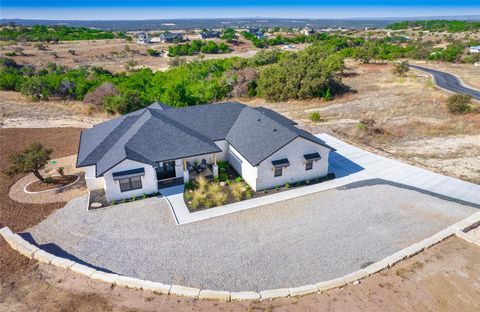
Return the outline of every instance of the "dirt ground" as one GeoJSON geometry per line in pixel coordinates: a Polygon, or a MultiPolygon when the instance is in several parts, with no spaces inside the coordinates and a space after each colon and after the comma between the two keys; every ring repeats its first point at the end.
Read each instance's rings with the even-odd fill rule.
{"type": "Polygon", "coordinates": [[[68,271],[27,259],[9,247],[5,241],[0,238],[0,308],[5,311],[140,311],[374,311],[475,311],[480,303],[480,288],[476,286],[480,281],[480,248],[459,239],[451,238],[430,249],[387,270],[367,278],[357,285],[352,285],[318,294],[297,298],[258,302],[223,303],[156,294],[149,291],[141,291],[112,286],[105,283],[93,281],[85,277],[68,271]]]}
{"type": "MultiPolygon", "coordinates": [[[[450,239],[398,265],[391,269],[367,278],[358,285],[350,285],[344,288],[306,297],[260,302],[224,303],[161,295],[146,291],[133,290],[94,281],[77,274],[27,259],[9,247],[4,240],[0,238],[0,311],[95,311],[99,310],[118,311],[320,311],[344,310],[349,311],[426,311],[473,311],[480,303],[480,291],[477,286],[480,280],[480,248],[458,239],[450,239]]],[[[41,140],[46,145],[54,149],[53,158],[72,154],[76,151],[80,128],[15,129],[0,129],[0,144],[1,150],[0,169],[5,168],[7,155],[22,148],[34,140],[41,140]]],[[[0,189],[0,226],[8,226],[17,232],[35,224],[47,217],[51,212],[63,206],[63,203],[37,205],[14,202],[8,196],[8,189],[20,176],[9,178],[2,175],[0,189]]]]}
{"type": "Polygon", "coordinates": [[[90,110],[89,106],[79,101],[61,101],[33,102],[28,98],[16,92],[10,91],[0,91],[0,128],[33,128],[66,127],[78,127],[87,128],[113,117],[103,113],[96,112],[90,110]]]}
{"type": "Polygon", "coordinates": [[[362,64],[352,61],[347,61],[347,68],[343,82],[351,88],[352,92],[328,102],[320,100],[294,101],[279,103],[268,103],[258,99],[247,101],[252,106],[267,106],[297,121],[301,127],[313,133],[327,132],[362,148],[441,173],[480,184],[480,113],[474,113],[455,115],[448,112],[445,106],[445,101],[449,94],[436,88],[428,74],[411,70],[405,78],[397,77],[392,74],[392,64],[362,64]],[[375,123],[371,130],[362,128],[359,124],[362,119],[373,119],[375,123]],[[311,122],[307,116],[312,112],[319,112],[322,118],[321,122],[311,122]],[[380,133],[374,133],[374,129],[379,129],[380,133]]]}
{"type": "MultiPolygon", "coordinates": [[[[73,154],[77,151],[80,133],[81,128],[67,128],[23,129],[14,128],[10,129],[0,129],[0,171],[3,171],[8,165],[8,156],[13,153],[21,150],[34,141],[39,141],[48,147],[53,148],[52,158],[56,158],[73,154]]],[[[11,177],[1,174],[0,177],[0,227],[8,226],[15,232],[23,230],[38,223],[49,215],[53,211],[65,205],[66,204],[61,202],[41,205],[21,203],[12,200],[8,195],[10,187],[23,175],[11,177]]]]}
{"type": "MultiPolygon", "coordinates": [[[[159,51],[168,51],[168,47],[172,44],[158,43],[146,44],[138,44],[135,42],[128,42],[122,39],[105,40],[69,41],[61,42],[57,44],[46,44],[46,50],[40,50],[34,46],[34,43],[19,43],[15,44],[3,43],[0,47],[0,55],[4,56],[5,53],[13,51],[15,47],[20,47],[24,49],[24,55],[19,55],[12,57],[18,64],[29,64],[37,66],[44,66],[49,62],[54,62],[58,64],[70,67],[85,66],[98,66],[113,72],[121,72],[125,71],[125,63],[130,60],[134,60],[138,63],[138,67],[148,67],[155,71],[164,70],[169,67],[169,58],[162,56],[155,57],[147,55],[147,49],[155,49],[159,51]],[[75,51],[74,56],[68,51],[75,51]]],[[[254,48],[249,41],[240,38],[238,42],[230,45],[233,50],[231,53],[221,54],[205,54],[201,56],[206,59],[221,58],[237,56],[244,57],[252,56],[260,49],[254,48]]],[[[187,60],[195,59],[199,56],[185,56],[187,60]]]]}

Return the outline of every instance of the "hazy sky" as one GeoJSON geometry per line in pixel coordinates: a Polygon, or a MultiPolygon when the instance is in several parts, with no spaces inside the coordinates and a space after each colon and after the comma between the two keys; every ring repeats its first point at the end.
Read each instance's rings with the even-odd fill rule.
{"type": "Polygon", "coordinates": [[[236,0],[232,1],[222,0],[179,0],[164,1],[160,0],[105,0],[101,1],[89,0],[1,0],[1,5],[0,18],[51,19],[149,19],[172,18],[211,18],[234,17],[264,17],[319,18],[406,17],[431,16],[474,15],[480,15],[480,0],[368,0],[322,0],[236,0]]]}

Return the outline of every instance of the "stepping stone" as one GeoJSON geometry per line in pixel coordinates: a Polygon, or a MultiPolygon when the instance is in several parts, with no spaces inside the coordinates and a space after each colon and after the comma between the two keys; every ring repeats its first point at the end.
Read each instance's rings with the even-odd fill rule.
{"type": "Polygon", "coordinates": [[[95,202],[91,204],[90,207],[93,208],[98,208],[102,207],[102,204],[97,202],[95,202]]]}

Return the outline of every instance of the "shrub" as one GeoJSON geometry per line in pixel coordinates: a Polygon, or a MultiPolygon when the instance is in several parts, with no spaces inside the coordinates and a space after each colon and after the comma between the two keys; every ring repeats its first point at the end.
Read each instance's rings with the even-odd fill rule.
{"type": "Polygon", "coordinates": [[[143,199],[146,199],[147,198],[147,194],[143,193],[142,196],[143,199]]]}
{"type": "Polygon", "coordinates": [[[39,171],[43,169],[47,164],[50,159],[50,156],[53,151],[52,149],[46,148],[39,142],[34,142],[22,151],[18,153],[13,154],[9,156],[10,165],[6,168],[5,173],[10,176],[20,173],[33,173],[37,179],[42,182],[46,182],[47,178],[43,178],[39,171]]]}
{"type": "Polygon", "coordinates": [[[126,203],[126,199],[125,198],[121,200],[121,203],[126,203]]]}
{"type": "Polygon", "coordinates": [[[229,186],[230,191],[235,200],[239,201],[240,200],[241,200],[246,189],[245,188],[243,183],[241,182],[234,182],[236,183],[231,183],[229,186]]]}
{"type": "Polygon", "coordinates": [[[48,176],[43,179],[43,183],[50,184],[54,183],[53,182],[53,178],[50,176],[48,176]]]}
{"type": "Polygon", "coordinates": [[[211,194],[210,198],[214,205],[218,206],[221,205],[225,204],[227,201],[227,195],[221,190],[213,194],[211,194]]]}
{"type": "Polygon", "coordinates": [[[136,196],[132,196],[131,200],[134,201],[136,200],[136,196]]]}
{"type": "Polygon", "coordinates": [[[12,56],[17,56],[17,53],[15,52],[7,52],[6,51],[5,56],[14,57],[12,56]]]}
{"type": "Polygon", "coordinates": [[[220,170],[221,169],[226,169],[228,166],[229,165],[227,161],[224,161],[220,160],[216,162],[216,163],[220,170]]]}
{"type": "Polygon", "coordinates": [[[185,184],[185,188],[188,190],[194,190],[196,186],[196,184],[194,180],[190,180],[185,184]]]}
{"type": "Polygon", "coordinates": [[[154,49],[147,49],[147,54],[151,56],[159,56],[160,54],[160,52],[154,49]]]}
{"type": "Polygon", "coordinates": [[[404,61],[397,63],[394,65],[393,72],[396,75],[400,77],[406,77],[406,73],[408,72],[410,68],[409,69],[408,61],[404,61]]]}
{"type": "Polygon", "coordinates": [[[112,200],[111,203],[111,205],[116,205],[116,201],[114,200],[112,200]]]}
{"type": "Polygon", "coordinates": [[[452,113],[466,113],[471,111],[471,101],[472,97],[469,95],[455,94],[448,97],[446,104],[447,109],[452,113]]]}
{"type": "Polygon", "coordinates": [[[221,188],[219,184],[215,183],[209,183],[208,186],[208,193],[209,195],[213,195],[217,193],[221,192],[221,188]]]}
{"type": "Polygon", "coordinates": [[[288,183],[286,183],[285,186],[286,189],[290,188],[290,184],[288,183]]]}
{"type": "Polygon", "coordinates": [[[321,120],[321,116],[319,112],[313,112],[309,114],[309,119],[313,122],[319,122],[321,120]]]}
{"type": "Polygon", "coordinates": [[[196,179],[197,187],[197,189],[202,192],[206,190],[208,185],[208,181],[202,176],[201,176],[196,179]]]}
{"type": "Polygon", "coordinates": [[[251,192],[248,190],[245,192],[245,195],[246,199],[250,199],[252,196],[251,192]]]}
{"type": "Polygon", "coordinates": [[[115,96],[119,94],[119,93],[116,87],[112,83],[108,82],[105,82],[92,91],[86,94],[84,98],[83,97],[83,102],[86,103],[95,105],[96,107],[100,107],[104,104],[104,99],[109,96],[115,96]]]}
{"type": "Polygon", "coordinates": [[[235,183],[236,181],[237,183],[242,181],[242,177],[238,176],[240,177],[236,177],[235,179],[235,183]]]}
{"type": "Polygon", "coordinates": [[[222,181],[227,181],[228,177],[229,176],[225,173],[220,173],[219,176],[219,180],[222,181]]]}

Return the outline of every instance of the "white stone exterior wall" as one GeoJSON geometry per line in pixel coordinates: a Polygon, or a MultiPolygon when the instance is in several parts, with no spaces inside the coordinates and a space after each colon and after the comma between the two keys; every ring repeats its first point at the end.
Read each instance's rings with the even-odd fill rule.
{"type": "Polygon", "coordinates": [[[96,171],[95,173],[96,167],[95,165],[91,165],[91,166],[84,167],[86,184],[88,189],[91,190],[104,189],[105,187],[105,182],[103,177],[96,177],[96,171]]]}
{"type": "Polygon", "coordinates": [[[158,187],[156,173],[155,169],[151,165],[138,162],[126,159],[108,171],[104,173],[105,187],[105,192],[108,201],[116,200],[115,201],[134,196],[140,196],[145,193],[145,194],[149,194],[154,193],[158,191],[158,187]],[[134,169],[138,168],[144,168],[145,172],[145,175],[141,177],[142,181],[142,188],[136,190],[121,192],[119,182],[113,179],[113,173],[116,172],[134,169]]]}
{"type": "Polygon", "coordinates": [[[284,185],[287,183],[291,184],[300,181],[322,177],[328,174],[328,163],[329,149],[308,140],[301,138],[297,138],[275,153],[260,163],[257,167],[258,172],[256,184],[256,190],[259,190],[284,185]],[[290,163],[289,167],[283,168],[282,176],[278,177],[274,177],[274,168],[271,161],[287,158],[290,163]],[[304,155],[306,154],[315,153],[316,152],[320,153],[321,159],[314,162],[312,170],[305,170],[305,162],[304,155]]]}
{"type": "Polygon", "coordinates": [[[228,152],[228,161],[233,168],[241,175],[244,181],[248,183],[253,190],[257,190],[257,167],[252,166],[234,147],[230,145],[228,152]]]}

